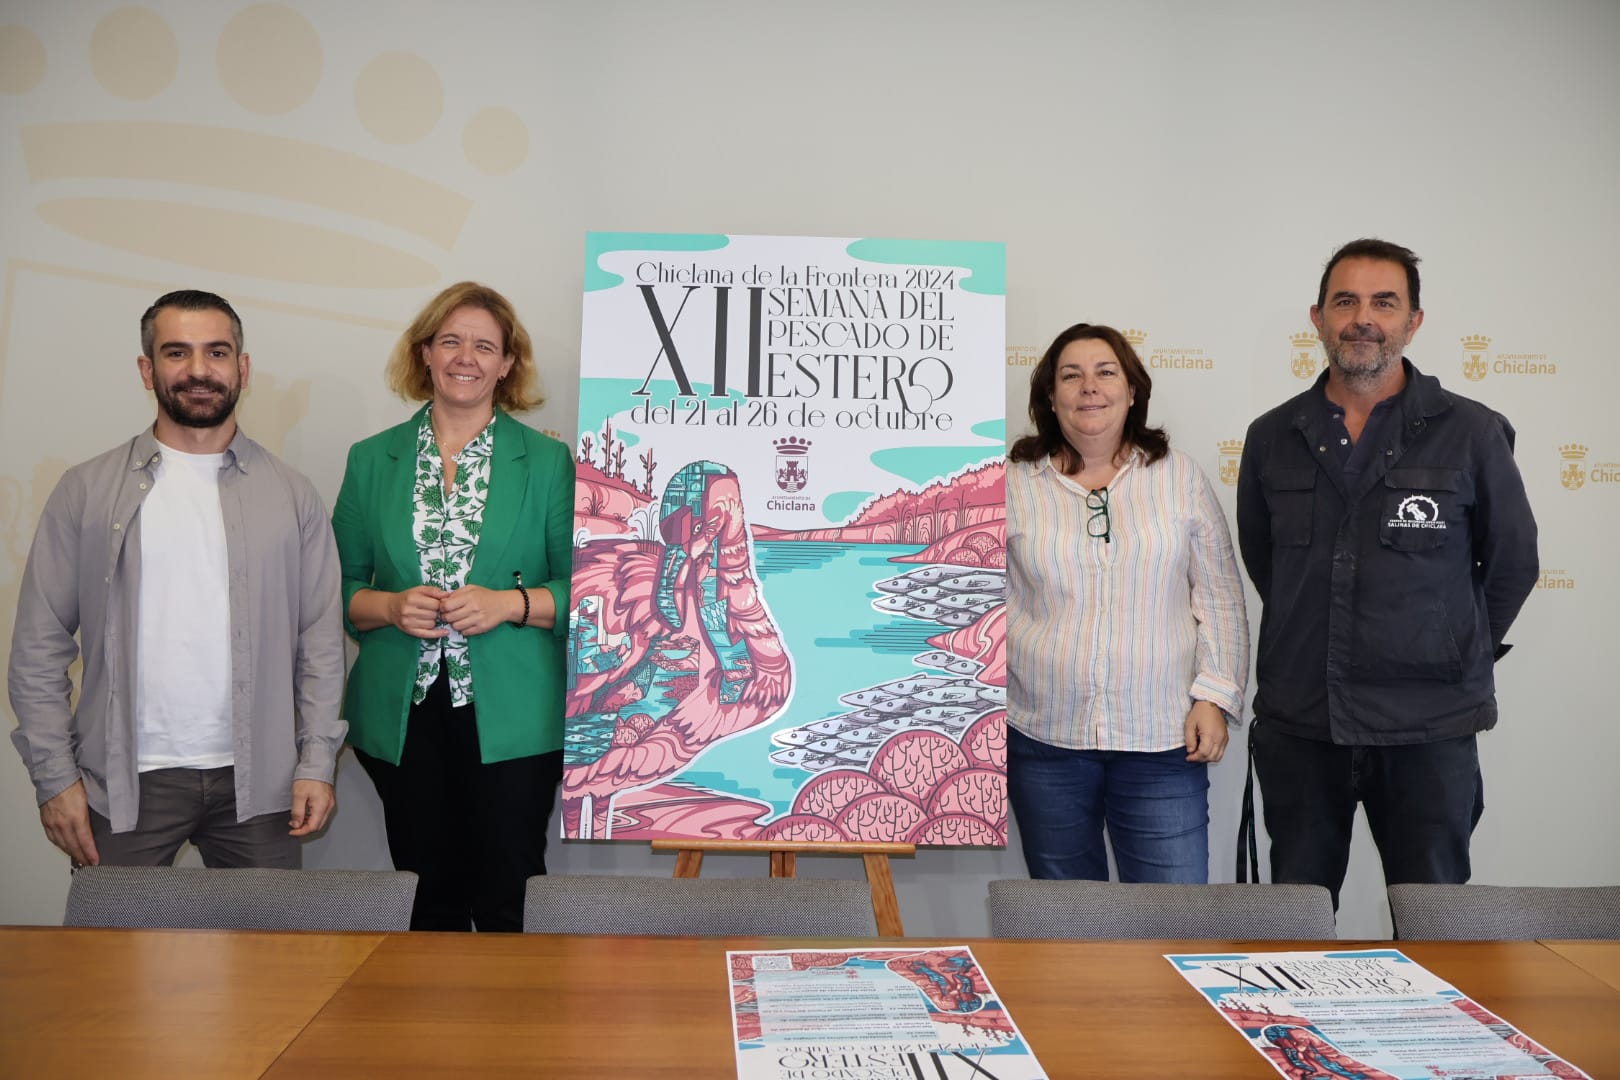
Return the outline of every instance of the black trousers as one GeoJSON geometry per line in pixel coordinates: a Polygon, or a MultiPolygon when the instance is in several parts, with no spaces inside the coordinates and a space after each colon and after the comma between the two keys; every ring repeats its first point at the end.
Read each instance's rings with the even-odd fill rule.
{"type": "Polygon", "coordinates": [[[525,879],[546,872],[544,856],[548,823],[562,771],[562,750],[489,764],[481,763],[474,704],[452,708],[447,677],[443,669],[423,702],[411,707],[401,761],[397,766],[355,750],[381,798],[390,853],[396,869],[414,872],[420,876],[410,929],[521,932],[525,879]]]}
{"type": "Polygon", "coordinates": [[[1251,744],[1270,842],[1273,882],[1320,884],[1330,889],[1336,909],[1346,873],[1356,804],[1361,802],[1381,858],[1386,883],[1466,883],[1471,875],[1470,840],[1484,809],[1483,784],[1474,734],[1428,743],[1393,746],[1346,746],[1298,737],[1257,721],[1251,744]]]}

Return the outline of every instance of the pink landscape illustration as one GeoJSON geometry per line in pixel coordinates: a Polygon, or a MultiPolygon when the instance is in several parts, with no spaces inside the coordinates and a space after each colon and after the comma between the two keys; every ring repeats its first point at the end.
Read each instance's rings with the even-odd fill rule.
{"type": "Polygon", "coordinates": [[[1005,629],[1005,532],[1002,464],[992,459],[920,487],[873,496],[840,524],[790,531],[748,519],[738,477],[728,466],[710,461],[680,462],[660,488],[661,464],[649,446],[630,465],[626,444],[605,424],[602,432],[581,439],[577,452],[573,608],[563,790],[564,836],[589,839],[878,840],[933,845],[998,845],[1006,840],[1005,629]],[[796,667],[756,565],[759,545],[910,546],[870,582],[871,607],[906,624],[938,628],[893,677],[874,684],[831,687],[842,712],[784,725],[784,712],[795,692],[796,667]],[[713,746],[755,728],[771,731],[771,750],[756,768],[802,773],[790,809],[679,778],[713,746]]]}

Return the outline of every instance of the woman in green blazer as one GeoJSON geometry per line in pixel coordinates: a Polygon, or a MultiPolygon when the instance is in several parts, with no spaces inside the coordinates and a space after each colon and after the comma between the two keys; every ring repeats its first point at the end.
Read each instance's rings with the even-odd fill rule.
{"type": "Polygon", "coordinates": [[[465,281],[443,291],[423,309],[395,347],[387,372],[388,385],[407,399],[428,402],[411,419],[352,446],[333,519],[342,566],[346,626],[360,646],[344,700],[350,743],[380,794],[393,864],[420,875],[411,929],[519,931],[526,877],[543,873],[547,823],[561,772],[561,736],[573,501],[573,459],[566,447],[507,415],[542,403],[529,337],[507,299],[489,288],[465,281]]]}

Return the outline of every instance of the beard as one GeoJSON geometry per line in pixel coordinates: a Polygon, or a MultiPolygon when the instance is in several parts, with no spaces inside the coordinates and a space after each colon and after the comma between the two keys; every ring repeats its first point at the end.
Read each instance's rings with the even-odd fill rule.
{"type": "Polygon", "coordinates": [[[1391,368],[1400,363],[1407,337],[1391,338],[1375,328],[1352,328],[1343,332],[1335,341],[1324,340],[1324,349],[1331,364],[1348,383],[1377,384],[1391,368]],[[1352,345],[1374,342],[1378,347],[1370,356],[1365,349],[1352,349],[1352,345]]]}
{"type": "Polygon", "coordinates": [[[232,387],[210,379],[190,379],[168,386],[154,383],[154,392],[159,408],[170,420],[182,426],[196,428],[211,428],[220,426],[232,415],[240,394],[240,385],[232,387]],[[185,392],[192,389],[210,389],[217,395],[211,402],[191,402],[184,397],[185,392]]]}

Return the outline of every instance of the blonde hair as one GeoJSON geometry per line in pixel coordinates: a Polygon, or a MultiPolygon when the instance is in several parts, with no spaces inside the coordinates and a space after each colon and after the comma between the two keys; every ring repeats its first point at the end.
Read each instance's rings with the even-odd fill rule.
{"type": "Polygon", "coordinates": [[[504,353],[514,359],[506,378],[497,384],[493,404],[509,412],[519,412],[543,406],[545,399],[534,360],[531,340],[509,301],[497,291],[476,282],[463,281],[446,288],[429,301],[398,340],[390,354],[385,373],[386,386],[407,400],[426,401],[433,397],[432,376],[422,358],[422,348],[431,343],[445,321],[459,308],[472,307],[488,312],[502,332],[504,353]]]}

